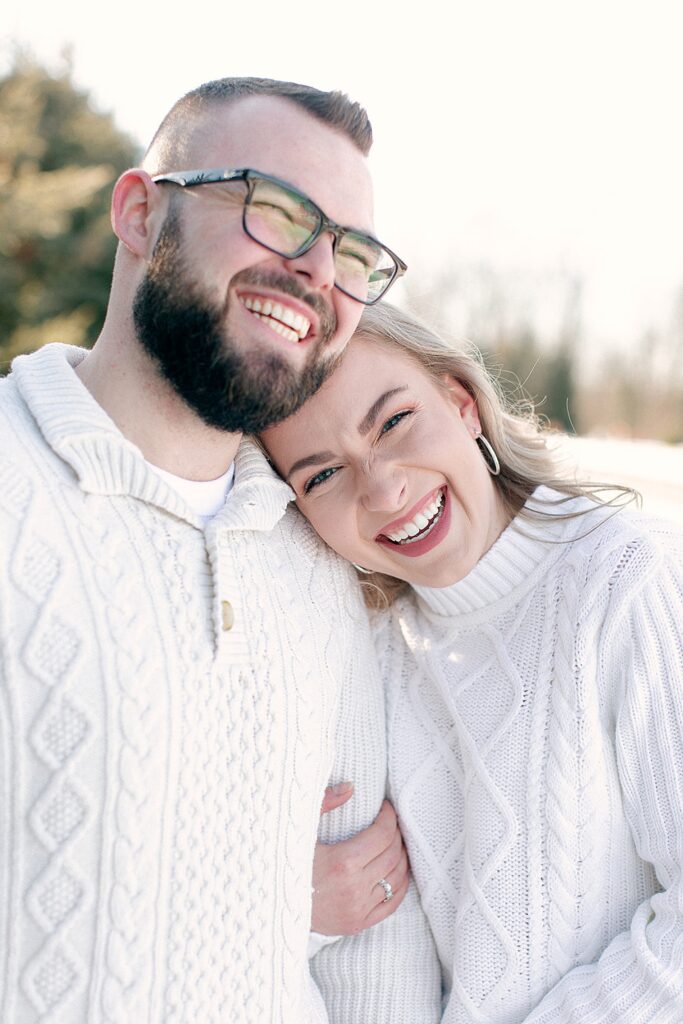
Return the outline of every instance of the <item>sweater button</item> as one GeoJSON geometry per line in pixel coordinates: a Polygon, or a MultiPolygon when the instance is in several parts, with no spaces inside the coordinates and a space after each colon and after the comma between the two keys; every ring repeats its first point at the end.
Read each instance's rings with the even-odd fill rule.
{"type": "Polygon", "coordinates": [[[234,610],[230,602],[226,600],[221,600],[222,627],[223,631],[228,631],[232,629],[235,619],[234,610]]]}

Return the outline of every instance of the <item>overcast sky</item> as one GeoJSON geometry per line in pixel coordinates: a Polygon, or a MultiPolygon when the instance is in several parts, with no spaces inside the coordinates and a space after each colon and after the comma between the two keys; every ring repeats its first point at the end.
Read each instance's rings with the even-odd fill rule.
{"type": "Polygon", "coordinates": [[[39,58],[56,63],[62,46],[72,45],[75,78],[143,144],[170,105],[181,93],[210,78],[242,73],[289,78],[328,88],[342,88],[369,108],[377,139],[371,160],[376,184],[376,232],[406,259],[416,280],[426,280],[438,266],[462,267],[485,262],[500,271],[538,281],[540,304],[553,274],[576,274],[584,280],[584,320],[589,343],[598,347],[628,344],[649,326],[662,326],[670,315],[676,290],[683,285],[683,132],[680,125],[683,96],[683,4],[677,0],[478,0],[387,4],[369,0],[238,3],[147,4],[123,0],[109,6],[65,0],[3,6],[3,54],[6,68],[12,41],[28,44],[39,58]]]}

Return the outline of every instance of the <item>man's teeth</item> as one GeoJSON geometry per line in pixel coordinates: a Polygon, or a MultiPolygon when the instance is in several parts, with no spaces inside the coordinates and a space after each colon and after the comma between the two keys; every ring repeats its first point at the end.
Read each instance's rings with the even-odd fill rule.
{"type": "Polygon", "coordinates": [[[288,340],[295,342],[303,339],[307,334],[311,325],[310,321],[301,314],[297,314],[290,308],[269,299],[262,300],[255,297],[244,297],[240,299],[244,306],[272,329],[288,340]]]}
{"type": "Polygon", "coordinates": [[[425,536],[437,523],[444,505],[444,493],[440,491],[438,497],[426,505],[421,511],[417,513],[411,521],[403,525],[400,530],[385,534],[393,543],[409,543],[419,535],[425,536]]]}

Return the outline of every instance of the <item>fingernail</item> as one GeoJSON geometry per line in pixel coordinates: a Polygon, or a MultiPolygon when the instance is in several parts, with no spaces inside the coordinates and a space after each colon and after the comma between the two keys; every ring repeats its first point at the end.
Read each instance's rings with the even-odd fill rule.
{"type": "Polygon", "coordinates": [[[331,785],[327,787],[327,791],[339,796],[345,795],[353,790],[353,783],[347,781],[331,785]]]}

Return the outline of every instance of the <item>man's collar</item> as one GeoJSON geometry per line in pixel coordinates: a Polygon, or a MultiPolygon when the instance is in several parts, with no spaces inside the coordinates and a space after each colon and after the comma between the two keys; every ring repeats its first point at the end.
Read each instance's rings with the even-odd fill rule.
{"type": "MultiPolygon", "coordinates": [[[[48,445],[74,472],[82,490],[90,494],[127,495],[157,506],[196,525],[198,521],[179,494],[147,464],[139,448],[127,439],[82,383],[74,370],[87,354],[85,349],[55,343],[43,347],[33,354],[17,357],[12,363],[12,376],[48,445]]],[[[217,526],[229,529],[270,530],[281,517],[293,495],[291,488],[279,478],[255,443],[244,438],[237,453],[235,483],[225,507],[213,520],[217,526]]]]}
{"type": "Polygon", "coordinates": [[[269,463],[259,447],[251,438],[244,437],[239,446],[235,461],[235,482],[224,508],[211,520],[217,529],[271,530],[285,513],[287,506],[295,497],[292,488],[281,479],[269,463]]]}

